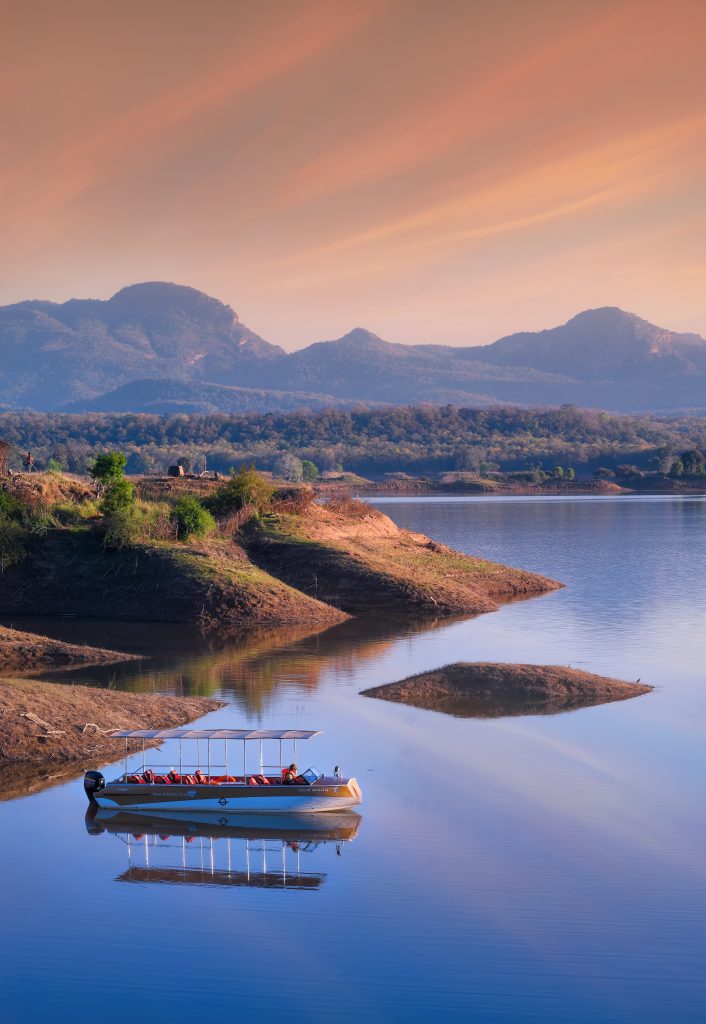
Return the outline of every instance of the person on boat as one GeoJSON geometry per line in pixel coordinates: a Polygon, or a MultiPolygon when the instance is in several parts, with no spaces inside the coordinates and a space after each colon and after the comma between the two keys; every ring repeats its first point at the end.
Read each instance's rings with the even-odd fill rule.
{"type": "Polygon", "coordinates": [[[206,777],[199,767],[194,774],[197,783],[201,783],[202,784],[208,782],[206,777]]]}
{"type": "Polygon", "coordinates": [[[282,769],[282,775],[283,783],[291,785],[296,783],[298,772],[298,768],[296,763],[291,763],[289,767],[282,769]]]}

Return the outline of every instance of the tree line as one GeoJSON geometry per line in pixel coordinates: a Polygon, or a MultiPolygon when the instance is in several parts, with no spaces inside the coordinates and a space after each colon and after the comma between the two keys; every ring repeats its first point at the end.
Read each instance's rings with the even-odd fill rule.
{"type": "Polygon", "coordinates": [[[26,452],[31,450],[39,468],[55,467],[82,474],[88,471],[97,452],[118,448],[127,455],[127,473],[160,473],[179,460],[195,471],[204,468],[226,472],[233,466],[252,463],[262,469],[275,469],[286,455],[301,461],[310,477],[314,470],[345,469],[372,477],[401,471],[413,474],[480,470],[481,466],[496,466],[505,471],[538,469],[552,473],[557,465],[573,467],[578,475],[589,476],[600,468],[615,472],[619,466],[633,466],[640,472],[673,473],[688,475],[695,463],[680,459],[684,452],[702,453],[706,448],[706,418],[619,415],[567,405],[557,409],[504,407],[474,409],[451,406],[394,407],[372,410],[329,410],[286,413],[195,415],[1,413],[0,436],[9,446],[5,454],[9,468],[19,468],[26,452]]]}

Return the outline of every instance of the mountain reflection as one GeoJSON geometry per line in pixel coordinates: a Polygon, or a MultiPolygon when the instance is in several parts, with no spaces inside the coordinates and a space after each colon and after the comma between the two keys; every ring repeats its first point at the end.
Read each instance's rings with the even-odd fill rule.
{"type": "Polygon", "coordinates": [[[180,885],[235,886],[275,889],[318,889],[328,876],[315,868],[321,867],[321,848],[333,845],[337,856],[341,855],[344,844],[356,838],[362,818],[354,812],[301,815],[269,815],[193,816],[119,812],[91,807],[84,818],[89,835],[112,834],[122,841],[126,847],[127,867],[115,879],[122,882],[180,885]]]}

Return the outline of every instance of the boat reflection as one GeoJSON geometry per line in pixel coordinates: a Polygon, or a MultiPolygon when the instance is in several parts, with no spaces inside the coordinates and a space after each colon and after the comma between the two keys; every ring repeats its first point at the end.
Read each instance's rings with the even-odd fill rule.
{"type": "Polygon", "coordinates": [[[117,836],[126,846],[128,866],[115,880],[120,882],[312,890],[320,888],[327,876],[325,872],[308,869],[308,856],[320,856],[322,847],[334,846],[336,856],[341,856],[344,844],[353,840],[359,831],[361,816],[353,812],[282,815],[276,814],[193,815],[133,813],[90,807],[86,814],[86,829],[91,836],[107,833],[117,836]]]}

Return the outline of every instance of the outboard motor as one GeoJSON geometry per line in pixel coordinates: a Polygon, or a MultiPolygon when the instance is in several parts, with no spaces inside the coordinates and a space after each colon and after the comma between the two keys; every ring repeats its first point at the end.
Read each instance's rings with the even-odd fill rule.
{"type": "Polygon", "coordinates": [[[89,801],[95,802],[95,794],[105,788],[105,780],[103,774],[98,771],[92,770],[87,770],[84,776],[84,789],[89,801]]]}

